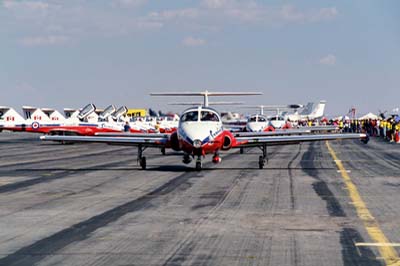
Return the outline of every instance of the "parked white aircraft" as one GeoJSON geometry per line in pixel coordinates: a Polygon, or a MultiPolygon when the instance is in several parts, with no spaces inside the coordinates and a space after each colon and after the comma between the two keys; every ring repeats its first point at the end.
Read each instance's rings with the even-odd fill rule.
{"type": "Polygon", "coordinates": [[[281,110],[293,109],[302,107],[301,105],[295,104],[289,105],[270,105],[248,106],[244,108],[256,108],[260,110],[259,114],[255,114],[250,116],[246,125],[246,131],[252,132],[272,131],[276,129],[284,129],[291,128],[291,125],[285,120],[283,116],[280,115],[281,110]],[[276,111],[276,115],[268,117],[264,116],[264,111],[276,111]]]}
{"type": "Polygon", "coordinates": [[[204,105],[190,108],[183,112],[180,118],[179,126],[177,131],[171,134],[144,134],[128,136],[44,136],[40,138],[45,141],[91,142],[96,142],[117,145],[130,145],[138,147],[138,161],[142,169],[146,169],[147,164],[146,159],[143,155],[144,150],[149,147],[166,148],[184,152],[183,161],[186,164],[190,163],[192,158],[196,158],[196,170],[202,170],[202,158],[209,154],[213,154],[212,162],[217,163],[221,163],[220,152],[234,148],[257,147],[261,149],[262,154],[259,158],[258,164],[260,169],[264,167],[267,157],[267,146],[272,145],[277,145],[294,144],[309,141],[336,140],[337,139],[362,139],[367,143],[368,139],[366,134],[338,134],[306,135],[272,136],[265,135],[266,133],[235,133],[223,129],[221,118],[218,112],[208,106],[208,97],[216,95],[218,96],[229,95],[257,95],[261,93],[243,93],[221,92],[214,93],[206,91],[205,92],[189,93],[175,92],[177,93],[156,93],[150,94],[156,96],[204,96],[204,105]]]}
{"type": "MultiPolygon", "coordinates": [[[[89,104],[81,110],[76,110],[66,109],[64,110],[68,118],[64,118],[58,111],[48,108],[39,108],[27,106],[23,106],[23,112],[25,119],[13,109],[8,107],[2,107],[0,108],[2,119],[0,119],[0,125],[1,129],[12,131],[21,131],[37,133],[62,135],[66,134],[83,135],[94,135],[95,133],[106,132],[122,132],[124,128],[124,122],[116,123],[113,119],[109,119],[110,114],[105,113],[110,112],[110,108],[106,108],[101,114],[92,116],[96,109],[93,104],[89,104]],[[101,116],[109,120],[99,121],[99,119],[95,120],[95,117],[98,117],[101,116]]],[[[133,129],[130,132],[140,132],[133,129]]]]}
{"type": "Polygon", "coordinates": [[[285,115],[287,116],[285,118],[293,122],[304,120],[311,120],[318,119],[324,116],[324,112],[326,104],[326,101],[321,100],[319,103],[309,103],[299,112],[296,111],[294,114],[285,115]]]}
{"type": "Polygon", "coordinates": [[[269,126],[269,122],[268,120],[264,115],[260,114],[254,114],[249,117],[245,128],[245,131],[250,132],[259,132],[272,131],[275,129],[270,127],[269,126]]]}

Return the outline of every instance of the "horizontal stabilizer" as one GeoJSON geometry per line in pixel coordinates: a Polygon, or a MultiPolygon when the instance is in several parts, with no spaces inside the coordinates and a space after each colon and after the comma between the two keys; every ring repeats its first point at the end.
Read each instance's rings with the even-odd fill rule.
{"type": "Polygon", "coordinates": [[[206,91],[202,92],[164,92],[150,93],[151,96],[237,96],[256,95],[262,95],[262,93],[258,92],[211,92],[206,91]]]}
{"type": "Polygon", "coordinates": [[[200,92],[164,92],[150,93],[151,96],[203,96],[204,98],[204,106],[207,107],[209,106],[209,102],[208,97],[211,96],[241,96],[258,95],[262,95],[262,93],[258,92],[209,92],[207,89],[206,91],[200,92]]]}
{"type": "MultiPolygon", "coordinates": [[[[168,103],[168,105],[179,105],[183,106],[187,105],[192,106],[200,106],[204,103],[200,102],[177,102],[173,103],[168,103]]],[[[207,104],[212,105],[240,105],[244,103],[242,102],[210,102],[207,104]]]]}

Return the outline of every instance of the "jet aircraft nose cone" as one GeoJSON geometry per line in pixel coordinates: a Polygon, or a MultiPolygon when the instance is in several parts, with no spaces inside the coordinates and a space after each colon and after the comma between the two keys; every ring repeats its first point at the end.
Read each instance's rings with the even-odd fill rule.
{"type": "Polygon", "coordinates": [[[217,127],[199,123],[199,124],[186,125],[182,125],[180,132],[181,137],[185,138],[189,141],[193,142],[197,140],[201,141],[204,146],[204,142],[213,139],[218,132],[220,132],[217,127]]]}

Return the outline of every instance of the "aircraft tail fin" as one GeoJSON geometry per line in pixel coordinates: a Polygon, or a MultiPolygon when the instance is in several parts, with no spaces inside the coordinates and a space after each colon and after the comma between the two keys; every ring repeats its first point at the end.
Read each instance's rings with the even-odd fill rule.
{"type": "Polygon", "coordinates": [[[58,122],[64,121],[65,119],[65,117],[58,111],[54,109],[48,108],[41,108],[42,111],[49,117],[51,121],[58,122]]]}
{"type": "Polygon", "coordinates": [[[320,101],[316,106],[311,113],[311,116],[315,118],[318,118],[323,116],[324,114],[325,107],[326,105],[326,101],[320,101]]]}
{"type": "Polygon", "coordinates": [[[55,110],[50,114],[49,118],[50,116],[50,120],[54,121],[58,121],[60,122],[65,120],[65,117],[57,110],[55,110]]]}
{"type": "Polygon", "coordinates": [[[311,114],[313,109],[314,109],[315,103],[311,102],[310,103],[306,103],[308,104],[299,112],[299,114],[304,116],[309,115],[311,114]]]}
{"type": "Polygon", "coordinates": [[[2,106],[0,106],[0,122],[5,123],[9,122],[12,123],[24,123],[25,121],[25,119],[14,109],[10,107],[2,106]]]}
{"type": "Polygon", "coordinates": [[[39,108],[27,106],[23,106],[22,108],[26,120],[39,121],[46,121],[46,122],[50,121],[50,119],[48,115],[43,111],[39,108]]]}

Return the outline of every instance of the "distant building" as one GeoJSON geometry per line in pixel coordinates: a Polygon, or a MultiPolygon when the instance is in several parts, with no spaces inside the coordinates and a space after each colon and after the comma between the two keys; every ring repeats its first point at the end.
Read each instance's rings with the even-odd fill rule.
{"type": "Polygon", "coordinates": [[[146,109],[128,109],[128,112],[125,114],[129,117],[144,116],[146,116],[147,112],[146,109]]]}

